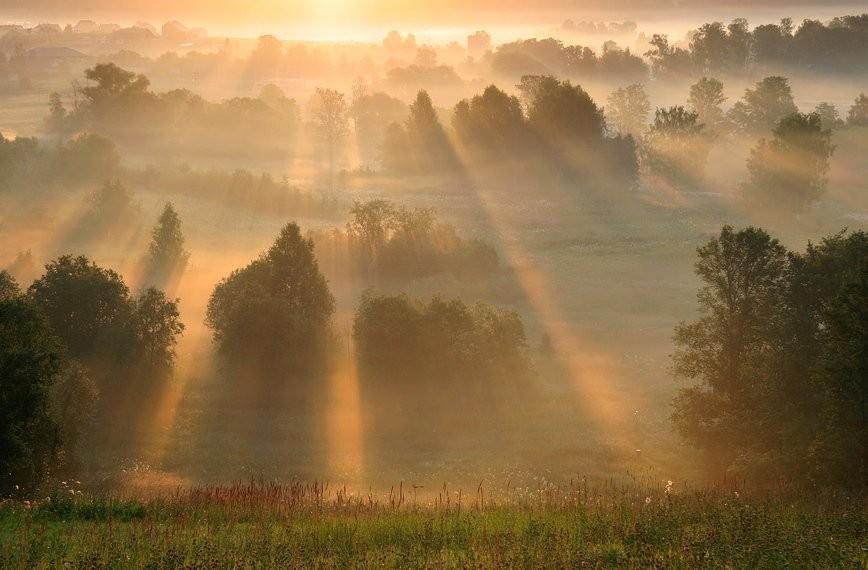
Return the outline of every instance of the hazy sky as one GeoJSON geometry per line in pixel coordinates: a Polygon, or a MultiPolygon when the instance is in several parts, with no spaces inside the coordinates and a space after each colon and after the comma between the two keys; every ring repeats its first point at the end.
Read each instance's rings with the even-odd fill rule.
{"type": "Polygon", "coordinates": [[[868,11],[868,0],[844,0],[836,3],[813,0],[549,0],[359,0],[32,0],[0,0],[0,20],[73,22],[82,18],[129,23],[142,18],[157,25],[168,19],[179,19],[190,25],[201,25],[219,33],[237,32],[255,35],[257,31],[303,33],[306,25],[321,30],[331,27],[335,29],[413,27],[492,27],[500,25],[557,25],[565,19],[630,19],[643,22],[701,21],[747,15],[764,21],[790,15],[797,20],[807,16],[823,18],[842,13],[868,11]]]}

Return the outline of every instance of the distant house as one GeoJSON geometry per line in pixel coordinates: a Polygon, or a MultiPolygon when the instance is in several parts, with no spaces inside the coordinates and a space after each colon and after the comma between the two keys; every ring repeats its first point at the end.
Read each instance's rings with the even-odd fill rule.
{"type": "Polygon", "coordinates": [[[60,25],[52,23],[44,23],[33,27],[30,31],[37,34],[62,34],[62,29],[60,25]]]}
{"type": "Polygon", "coordinates": [[[96,32],[98,28],[97,23],[91,20],[81,20],[75,24],[71,30],[75,33],[84,34],[91,34],[96,32]]]}
{"type": "Polygon", "coordinates": [[[179,22],[174,20],[165,23],[162,27],[161,32],[163,39],[174,42],[180,43],[196,41],[207,37],[207,30],[203,28],[195,28],[191,29],[179,22]]]}

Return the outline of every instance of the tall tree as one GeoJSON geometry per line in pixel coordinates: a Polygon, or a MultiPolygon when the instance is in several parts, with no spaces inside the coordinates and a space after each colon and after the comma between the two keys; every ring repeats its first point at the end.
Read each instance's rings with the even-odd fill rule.
{"type": "Polygon", "coordinates": [[[847,124],[851,126],[868,126],[868,97],[862,92],[856,99],[848,111],[847,124]]]}
{"type": "Polygon", "coordinates": [[[657,109],[654,121],[645,138],[642,150],[643,163],[655,174],[663,178],[667,183],[677,186],[695,187],[702,180],[710,146],[710,142],[703,125],[699,123],[697,114],[678,106],[665,109],[657,109]]]}
{"type": "Polygon", "coordinates": [[[640,137],[648,126],[648,118],[651,106],[650,101],[641,84],[633,84],[618,89],[610,94],[608,100],[607,117],[618,134],[625,135],[629,134],[636,138],[640,137]]]}
{"type": "Polygon", "coordinates": [[[699,122],[703,124],[708,131],[715,133],[722,131],[725,119],[722,105],[726,100],[723,90],[723,83],[714,78],[703,77],[690,87],[690,92],[688,102],[688,108],[697,115],[699,122]]]}
{"type": "Polygon", "coordinates": [[[457,158],[450,142],[440,122],[430,97],[427,92],[423,90],[418,93],[416,98],[410,106],[406,129],[409,145],[413,153],[416,166],[422,173],[429,174],[451,169],[457,165],[457,158]]]}
{"type": "Polygon", "coordinates": [[[156,225],[152,231],[152,238],[149,245],[145,277],[146,285],[161,288],[165,288],[173,279],[184,271],[189,258],[189,253],[185,250],[180,218],[172,203],[166,203],[156,225]]]}
{"type": "Polygon", "coordinates": [[[763,132],[773,129],[782,118],[798,113],[792,94],[788,79],[780,76],[771,76],[763,79],[752,89],[746,89],[743,98],[735,104],[729,113],[730,119],[738,129],[750,132],[763,132]]]}
{"type": "Polygon", "coordinates": [[[336,166],[340,158],[340,154],[349,132],[349,123],[348,106],[342,93],[329,89],[317,88],[311,103],[310,112],[315,134],[325,147],[328,163],[329,189],[334,190],[336,166]]]}
{"type": "Polygon", "coordinates": [[[831,132],[824,129],[818,114],[807,115],[796,113],[781,120],[775,129],[771,140],[762,139],[752,151],[748,160],[749,181],[742,187],[744,198],[757,205],[773,210],[803,211],[820,197],[826,186],[826,176],[834,147],[831,143],[831,132]]]}
{"type": "Polygon", "coordinates": [[[764,356],[770,348],[769,341],[772,337],[771,325],[780,302],[786,261],[786,249],[761,229],[749,227],[739,232],[726,225],[718,237],[698,249],[696,272],[703,284],[697,295],[701,317],[692,323],[679,325],[675,331],[674,369],[678,376],[696,382],[693,386],[683,389],[675,401],[673,420],[681,434],[707,452],[713,469],[724,468],[734,462],[741,450],[750,450],[753,443],[759,444],[756,417],[752,412],[754,400],[763,389],[761,381],[765,367],[764,356]]]}
{"type": "Polygon", "coordinates": [[[329,322],[334,309],[334,300],[320,271],[314,254],[312,241],[302,238],[298,225],[289,222],[282,230],[269,250],[244,268],[233,271],[231,275],[218,283],[209,299],[206,323],[212,330],[219,350],[233,365],[244,365],[297,372],[309,372],[321,365],[329,322]]]}

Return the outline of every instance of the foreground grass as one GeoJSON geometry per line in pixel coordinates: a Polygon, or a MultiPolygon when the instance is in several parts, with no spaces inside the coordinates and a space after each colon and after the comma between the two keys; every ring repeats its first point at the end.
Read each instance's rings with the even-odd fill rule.
{"type": "Polygon", "coordinates": [[[426,502],[412,500],[399,490],[384,497],[352,496],[341,490],[333,493],[320,486],[251,484],[189,490],[145,502],[58,496],[37,504],[7,501],[0,508],[0,567],[137,567],[160,568],[191,567],[504,567],[655,566],[678,567],[866,567],[868,563],[868,514],[859,501],[788,499],[767,496],[748,498],[724,491],[672,491],[610,487],[600,490],[577,488],[513,493],[492,502],[480,488],[471,498],[444,489],[426,502]]]}

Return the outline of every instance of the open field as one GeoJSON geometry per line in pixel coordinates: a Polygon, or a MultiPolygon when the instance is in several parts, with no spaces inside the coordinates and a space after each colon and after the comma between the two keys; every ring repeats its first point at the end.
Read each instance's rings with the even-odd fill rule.
{"type": "Polygon", "coordinates": [[[482,486],[468,493],[445,487],[435,490],[396,486],[387,495],[357,494],[320,485],[252,483],[189,489],[151,500],[85,499],[68,490],[38,504],[6,503],[0,509],[0,566],[7,568],[60,567],[141,567],[145,568],[210,567],[387,567],[391,568],[520,567],[650,567],[757,568],[864,567],[868,561],[867,514],[863,504],[836,497],[781,495],[751,496],[733,489],[692,490],[663,485],[607,484],[595,488],[583,481],[564,487],[511,488],[493,495],[482,486]]]}

